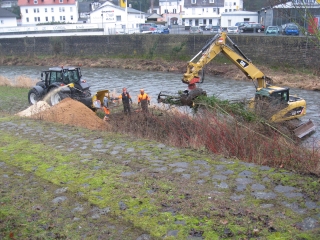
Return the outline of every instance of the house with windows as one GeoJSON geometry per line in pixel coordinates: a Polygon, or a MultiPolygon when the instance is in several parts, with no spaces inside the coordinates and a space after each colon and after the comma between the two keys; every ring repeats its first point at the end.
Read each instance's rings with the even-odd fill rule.
{"type": "Polygon", "coordinates": [[[240,11],[243,9],[243,0],[159,0],[159,7],[152,8],[150,11],[158,14],[163,16],[163,18],[159,20],[166,21],[170,25],[177,24],[181,25],[185,25],[185,29],[188,30],[192,26],[201,26],[203,27],[209,24],[214,25],[221,25],[221,14],[225,12],[229,12],[240,11]]]}
{"type": "Polygon", "coordinates": [[[145,14],[138,10],[131,8],[132,7],[123,8],[114,4],[110,2],[106,2],[91,12],[89,16],[89,22],[97,24],[105,29],[105,32],[107,32],[107,29],[109,34],[120,33],[124,33],[125,29],[139,29],[139,24],[145,23],[145,14]],[[113,30],[117,30],[117,32],[113,32],[113,30]],[[118,31],[122,29],[124,31],[118,31]]]}
{"type": "Polygon", "coordinates": [[[20,7],[21,17],[21,25],[26,26],[30,25],[31,26],[36,25],[42,23],[59,22],[68,23],[78,23],[78,2],[75,0],[18,0],[18,6],[20,7]]]}
{"type": "Polygon", "coordinates": [[[182,23],[182,16],[181,14],[183,10],[184,0],[159,0],[159,7],[155,7],[152,12],[161,15],[161,16],[162,17],[157,20],[160,21],[167,22],[168,25],[181,25],[182,23]]]}
{"type": "Polygon", "coordinates": [[[0,28],[9,27],[16,27],[17,25],[17,16],[13,13],[7,10],[6,9],[0,8],[0,28]]]}

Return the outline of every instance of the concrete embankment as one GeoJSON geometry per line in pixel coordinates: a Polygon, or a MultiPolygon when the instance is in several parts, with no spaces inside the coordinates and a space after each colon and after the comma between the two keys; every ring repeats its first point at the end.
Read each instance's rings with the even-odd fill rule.
{"type": "MultiPolygon", "coordinates": [[[[0,56],[2,59],[9,56],[15,57],[36,56],[46,56],[59,55],[69,57],[95,57],[122,58],[144,58],[148,59],[161,58],[172,60],[184,60],[189,59],[199,52],[213,36],[205,35],[185,35],[181,34],[159,35],[117,35],[95,36],[70,36],[26,38],[6,38],[0,39],[0,56]]],[[[229,36],[232,40],[253,62],[270,66],[275,66],[279,68],[289,66],[309,68],[315,70],[319,64],[319,57],[320,51],[317,45],[316,38],[308,36],[297,37],[285,36],[276,36],[250,35],[242,34],[229,36]]]]}

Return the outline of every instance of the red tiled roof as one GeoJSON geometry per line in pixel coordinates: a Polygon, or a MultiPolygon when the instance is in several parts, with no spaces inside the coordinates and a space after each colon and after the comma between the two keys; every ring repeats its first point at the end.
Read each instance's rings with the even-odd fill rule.
{"type": "Polygon", "coordinates": [[[62,0],[63,2],[64,3],[60,3],[60,0],[22,0],[18,0],[18,6],[36,6],[53,5],[66,5],[75,4],[76,0],[62,0]],[[33,3],[36,1],[37,3],[38,4],[33,3]]]}

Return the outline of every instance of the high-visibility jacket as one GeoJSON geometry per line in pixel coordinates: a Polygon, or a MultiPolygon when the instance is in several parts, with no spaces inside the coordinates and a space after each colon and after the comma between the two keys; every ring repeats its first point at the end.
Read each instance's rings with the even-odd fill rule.
{"type": "Polygon", "coordinates": [[[103,105],[103,109],[106,115],[109,115],[110,113],[110,112],[109,108],[108,108],[104,106],[103,105]]]}
{"type": "Polygon", "coordinates": [[[123,91],[122,95],[121,93],[118,98],[123,100],[121,101],[124,103],[125,103],[129,104],[129,100],[132,104],[132,100],[130,94],[127,92],[124,93],[123,91]]]}
{"type": "Polygon", "coordinates": [[[139,103],[143,100],[145,100],[150,101],[150,97],[145,93],[143,94],[139,94],[138,97],[138,103],[139,103]]]}

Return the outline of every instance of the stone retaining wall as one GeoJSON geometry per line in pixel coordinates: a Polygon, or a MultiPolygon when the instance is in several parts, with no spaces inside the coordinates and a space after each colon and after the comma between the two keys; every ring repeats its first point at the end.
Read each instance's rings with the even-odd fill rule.
{"type": "MultiPolygon", "coordinates": [[[[8,38],[0,39],[0,57],[9,56],[45,56],[58,54],[68,56],[78,56],[99,57],[103,56],[110,57],[142,57],[151,59],[159,57],[174,60],[190,60],[197,53],[201,50],[212,36],[206,35],[142,35],[119,35],[97,36],[78,36],[18,38],[8,38]]],[[[243,34],[239,35],[229,35],[233,42],[238,45],[245,55],[255,63],[265,64],[270,66],[291,66],[304,67],[317,70],[320,61],[319,57],[319,42],[316,38],[308,37],[274,36],[255,35],[257,36],[243,34]]]]}

